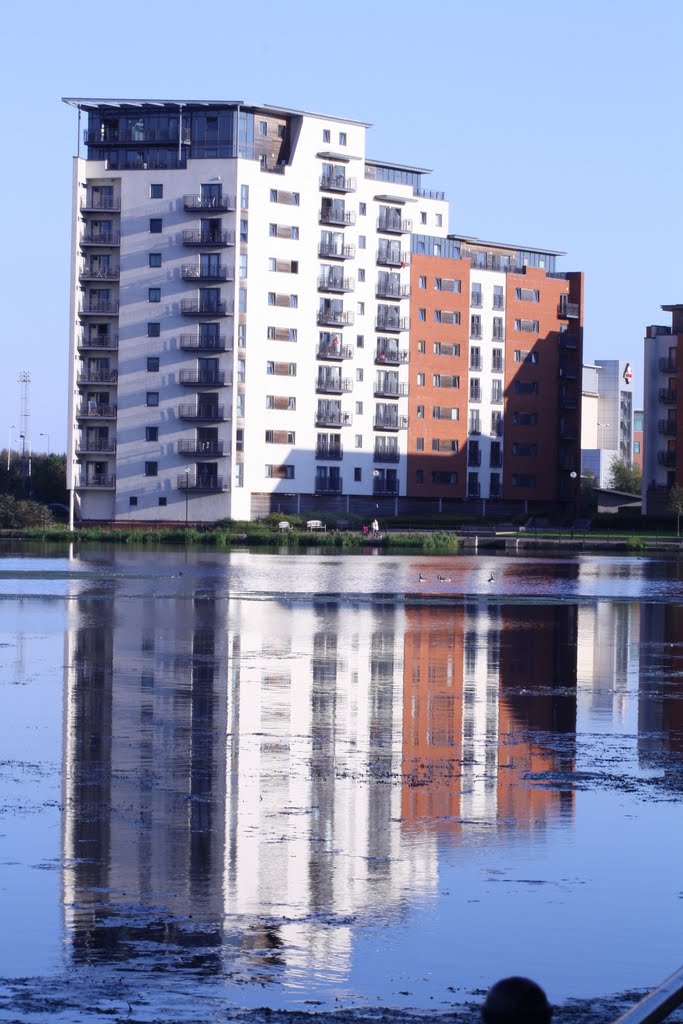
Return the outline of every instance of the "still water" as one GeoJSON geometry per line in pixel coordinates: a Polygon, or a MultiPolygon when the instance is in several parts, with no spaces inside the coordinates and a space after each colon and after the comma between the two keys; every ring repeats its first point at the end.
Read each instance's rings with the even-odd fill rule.
{"type": "Polygon", "coordinates": [[[654,985],[682,963],[683,875],[680,847],[683,797],[683,565],[667,559],[579,557],[574,559],[110,551],[18,554],[6,548],[0,556],[0,1019],[41,1021],[49,998],[50,1019],[199,1020],[224,1020],[237,1007],[319,1011],[376,1007],[444,1011],[471,1000],[495,979],[510,973],[530,974],[545,986],[552,1001],[592,999],[654,985]]]}

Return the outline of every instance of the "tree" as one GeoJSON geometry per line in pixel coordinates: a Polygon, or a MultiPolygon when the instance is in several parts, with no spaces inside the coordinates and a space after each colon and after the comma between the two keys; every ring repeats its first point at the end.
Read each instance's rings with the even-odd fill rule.
{"type": "Polygon", "coordinates": [[[628,493],[640,494],[642,489],[642,478],[640,470],[622,459],[615,457],[612,462],[610,468],[610,485],[612,489],[628,493]]]}
{"type": "Polygon", "coordinates": [[[675,485],[669,490],[667,509],[676,515],[677,521],[677,535],[680,539],[680,518],[683,513],[683,486],[675,485]]]}

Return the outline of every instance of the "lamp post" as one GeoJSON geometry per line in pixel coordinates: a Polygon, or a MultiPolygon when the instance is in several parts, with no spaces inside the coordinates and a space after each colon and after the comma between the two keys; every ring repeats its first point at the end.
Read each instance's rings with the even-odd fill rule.
{"type": "Polygon", "coordinates": [[[188,512],[189,490],[189,476],[190,478],[191,467],[187,466],[184,470],[186,476],[185,489],[185,529],[187,532],[188,526],[188,512]]]}
{"type": "Polygon", "coordinates": [[[49,457],[50,451],[50,437],[49,433],[40,432],[40,436],[43,436],[47,438],[47,454],[49,457]]]}
{"type": "Polygon", "coordinates": [[[12,437],[12,433],[15,428],[15,425],[11,425],[9,429],[8,445],[7,462],[7,470],[10,471],[11,459],[11,451],[12,437]]]}

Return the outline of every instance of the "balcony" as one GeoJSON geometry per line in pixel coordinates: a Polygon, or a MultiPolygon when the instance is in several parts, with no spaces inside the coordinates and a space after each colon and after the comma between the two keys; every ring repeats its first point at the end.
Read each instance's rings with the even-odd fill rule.
{"type": "Polygon", "coordinates": [[[118,335],[114,334],[104,336],[83,334],[78,340],[77,345],[78,351],[97,350],[104,350],[113,351],[118,349],[118,335]]]}
{"type": "Polygon", "coordinates": [[[385,480],[374,478],[373,481],[373,495],[399,495],[399,480],[385,480]]]}
{"type": "Polygon", "coordinates": [[[670,468],[675,468],[676,464],[676,453],[672,451],[661,451],[657,453],[657,458],[658,464],[670,468]]]}
{"type": "Polygon", "coordinates": [[[177,486],[178,490],[200,492],[220,492],[228,490],[228,485],[221,476],[215,476],[211,474],[204,475],[200,474],[195,475],[183,473],[178,475],[177,480],[177,486]]]}
{"type": "Polygon", "coordinates": [[[677,425],[676,421],[665,419],[660,419],[658,422],[658,432],[663,435],[668,436],[676,436],[677,432],[677,425]]]}
{"type": "Polygon", "coordinates": [[[103,124],[99,128],[85,129],[83,135],[84,143],[89,146],[136,145],[140,144],[161,143],[166,144],[179,142],[190,145],[191,139],[190,127],[179,128],[178,124],[163,129],[138,126],[125,130],[115,126],[109,127],[103,124]]]}
{"type": "Polygon", "coordinates": [[[204,301],[188,300],[181,300],[180,305],[180,311],[183,316],[224,317],[229,315],[227,302],[223,300],[204,301]]]}
{"type": "Polygon", "coordinates": [[[379,314],[375,321],[375,329],[395,332],[408,331],[410,327],[410,319],[407,317],[403,317],[391,315],[379,314]]]}
{"type": "Polygon", "coordinates": [[[226,419],[225,408],[221,405],[212,405],[202,406],[181,404],[178,409],[178,415],[180,419],[198,422],[220,422],[226,419]]]}
{"type": "Polygon", "coordinates": [[[118,267],[101,267],[85,264],[79,271],[79,280],[84,281],[118,281],[120,274],[118,267]]]}
{"type": "Polygon", "coordinates": [[[80,208],[81,212],[85,213],[90,212],[95,213],[104,212],[120,212],[120,200],[118,197],[101,195],[91,192],[85,197],[81,197],[80,208]]]}
{"type": "Polygon", "coordinates": [[[412,232],[412,220],[405,220],[398,216],[394,217],[378,217],[376,224],[377,230],[384,233],[403,234],[412,232]]]}
{"type": "Polygon", "coordinates": [[[665,388],[659,388],[659,402],[665,404],[677,404],[677,392],[675,389],[665,388]]]}
{"type": "Polygon", "coordinates": [[[563,350],[577,350],[578,346],[578,336],[569,332],[561,332],[559,340],[559,347],[563,350]]]}
{"type": "Polygon", "coordinates": [[[481,340],[483,336],[482,327],[478,325],[472,325],[470,328],[470,338],[474,340],[481,340]]]}
{"type": "Polygon", "coordinates": [[[98,316],[118,316],[119,305],[118,301],[87,300],[82,303],[79,309],[79,316],[86,316],[95,315],[98,316]]]}
{"type": "Polygon", "coordinates": [[[234,245],[235,239],[234,232],[225,230],[210,231],[192,230],[182,230],[182,244],[186,246],[199,246],[209,248],[223,248],[229,246],[234,245]]]}
{"type": "Polygon", "coordinates": [[[321,209],[319,213],[319,221],[321,224],[334,225],[343,227],[355,224],[356,220],[356,215],[354,211],[345,211],[330,209],[321,209]]]}
{"type": "Polygon", "coordinates": [[[380,248],[376,254],[376,263],[381,266],[387,266],[403,268],[409,265],[411,256],[410,252],[402,252],[391,249],[380,248]]]}
{"type": "Polygon", "coordinates": [[[408,395],[408,383],[390,380],[376,380],[373,392],[375,397],[384,397],[393,398],[404,397],[408,395]]]}
{"type": "Polygon", "coordinates": [[[183,280],[196,281],[234,281],[234,268],[223,265],[212,267],[206,267],[194,265],[183,265],[181,268],[181,276],[183,280]]]}
{"type": "Polygon", "coordinates": [[[319,344],[316,353],[316,357],[320,359],[336,361],[353,358],[354,351],[352,347],[343,345],[337,341],[319,344]]]}
{"type": "Polygon", "coordinates": [[[315,390],[319,393],[335,394],[350,393],[353,389],[353,383],[351,379],[345,378],[334,375],[321,375],[315,381],[315,390]]]}
{"type": "Polygon", "coordinates": [[[375,417],[373,421],[373,428],[377,430],[395,431],[407,429],[408,419],[406,415],[397,416],[392,417],[375,417]]]}
{"type": "Polygon", "coordinates": [[[112,490],[115,489],[116,479],[116,475],[103,473],[104,474],[86,474],[79,477],[76,484],[77,489],[108,489],[112,490]]]}
{"type": "Polygon", "coordinates": [[[578,319],[580,314],[580,304],[561,300],[558,307],[558,317],[569,319],[578,319]]]}
{"type": "Polygon", "coordinates": [[[189,212],[200,211],[221,212],[234,211],[236,207],[234,196],[225,195],[206,197],[194,195],[184,195],[183,200],[184,209],[189,212]]]}
{"type": "Polygon", "coordinates": [[[376,447],[373,454],[373,461],[376,463],[398,463],[400,460],[400,451],[396,448],[378,448],[376,447]]]}
{"type": "Polygon", "coordinates": [[[117,415],[117,406],[108,404],[99,403],[95,401],[89,401],[83,404],[77,409],[76,414],[77,418],[81,420],[92,419],[115,419],[117,415]]]}
{"type": "Polygon", "coordinates": [[[180,384],[185,386],[202,387],[223,387],[226,385],[225,372],[216,370],[180,370],[178,378],[180,384]]]}
{"type": "Polygon", "coordinates": [[[225,335],[212,335],[208,336],[200,334],[181,334],[179,338],[179,343],[181,350],[188,351],[226,351],[227,344],[225,335]]]}
{"type": "Polygon", "coordinates": [[[473,499],[479,499],[481,495],[481,485],[478,483],[468,483],[467,492],[467,497],[473,499]]]}
{"type": "Polygon", "coordinates": [[[109,385],[117,383],[118,375],[117,370],[108,369],[104,370],[100,369],[86,369],[79,372],[77,376],[77,382],[78,386],[96,384],[105,384],[109,385]]]}
{"type": "Polygon", "coordinates": [[[468,451],[468,466],[473,467],[480,467],[482,462],[482,458],[481,449],[476,451],[468,451]]]}
{"type": "Polygon", "coordinates": [[[356,253],[356,247],[353,245],[333,245],[326,243],[320,243],[318,250],[318,257],[324,259],[347,259],[354,258],[356,253]]]}
{"type": "Polygon", "coordinates": [[[502,468],[503,463],[502,458],[502,453],[495,454],[492,452],[490,456],[490,460],[489,464],[491,469],[498,469],[502,468]]]}
{"type": "Polygon", "coordinates": [[[314,422],[316,427],[340,428],[351,424],[351,414],[333,410],[316,410],[314,422]]]}
{"type": "Polygon", "coordinates": [[[398,299],[410,297],[410,286],[398,283],[390,282],[384,282],[378,281],[376,287],[375,293],[377,298],[398,299]]]}
{"type": "Polygon", "coordinates": [[[80,246],[90,246],[111,247],[120,245],[120,232],[112,230],[108,231],[90,227],[83,231],[80,238],[80,246]]]}
{"type": "Polygon", "coordinates": [[[470,307],[475,308],[482,308],[483,306],[482,294],[479,292],[472,292],[470,302],[470,307]]]}
{"type": "Polygon", "coordinates": [[[357,188],[357,182],[356,178],[348,178],[343,175],[321,175],[319,179],[320,188],[327,191],[331,191],[347,193],[355,192],[357,188]]]}
{"type": "Polygon", "coordinates": [[[208,457],[213,458],[225,456],[224,446],[224,442],[219,440],[205,441],[193,440],[178,440],[176,450],[179,455],[189,455],[195,457],[208,457]]]}
{"type": "Polygon", "coordinates": [[[355,289],[355,278],[330,275],[320,277],[318,281],[318,290],[338,293],[351,292],[355,289]]]}
{"type": "Polygon", "coordinates": [[[476,388],[470,387],[469,396],[469,401],[479,403],[482,401],[482,393],[480,388],[476,388]]]}
{"type": "Polygon", "coordinates": [[[407,361],[408,357],[408,350],[400,350],[396,344],[391,344],[392,339],[379,339],[376,350],[374,360],[376,364],[385,365],[399,365],[407,361]]]}
{"type": "Polygon", "coordinates": [[[561,365],[559,369],[559,377],[563,380],[577,380],[577,368],[567,365],[561,365]]]}
{"type": "Polygon", "coordinates": [[[323,326],[334,326],[343,327],[354,323],[354,312],[335,310],[318,310],[317,317],[317,324],[323,326]]]}
{"type": "Polygon", "coordinates": [[[341,460],[343,457],[343,447],[341,443],[331,444],[318,441],[316,445],[315,456],[316,459],[332,460],[341,460]]]}
{"type": "Polygon", "coordinates": [[[337,495],[341,495],[343,490],[341,477],[331,479],[323,477],[316,477],[314,489],[315,493],[320,494],[337,495]]]}
{"type": "Polygon", "coordinates": [[[76,439],[76,453],[80,455],[93,453],[106,454],[113,454],[116,450],[116,441],[107,439],[96,438],[92,439],[76,439]]]}
{"type": "Polygon", "coordinates": [[[578,408],[578,399],[573,396],[565,395],[561,394],[559,401],[560,408],[564,410],[574,410],[578,408]]]}

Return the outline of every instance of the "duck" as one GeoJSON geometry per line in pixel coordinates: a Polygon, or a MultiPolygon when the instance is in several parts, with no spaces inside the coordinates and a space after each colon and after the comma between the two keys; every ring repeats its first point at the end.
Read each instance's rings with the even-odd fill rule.
{"type": "Polygon", "coordinates": [[[421,572],[419,575],[419,581],[422,582],[422,583],[427,581],[427,577],[425,577],[421,572]]]}
{"type": "Polygon", "coordinates": [[[488,583],[490,583],[494,582],[494,575],[495,574],[491,573],[488,578],[488,583]]]}
{"type": "Polygon", "coordinates": [[[438,575],[437,579],[441,582],[451,582],[451,577],[447,576],[438,575]]]}

